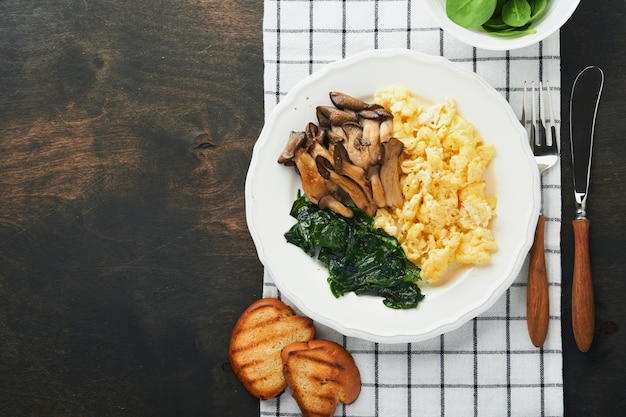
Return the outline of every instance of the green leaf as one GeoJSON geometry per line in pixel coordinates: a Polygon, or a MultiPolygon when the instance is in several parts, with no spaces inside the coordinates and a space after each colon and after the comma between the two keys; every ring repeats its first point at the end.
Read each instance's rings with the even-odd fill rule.
{"type": "Polygon", "coordinates": [[[519,36],[536,33],[536,29],[530,29],[529,25],[522,27],[518,28],[514,27],[506,26],[506,28],[502,28],[501,26],[497,26],[491,27],[488,25],[483,25],[483,28],[488,32],[493,34],[497,36],[506,37],[512,37],[519,36]]]}
{"type": "Polygon", "coordinates": [[[547,5],[547,0],[530,0],[531,10],[532,8],[531,17],[531,21],[535,20],[536,19],[541,16],[547,5]]]}
{"type": "Polygon", "coordinates": [[[492,18],[496,16],[501,17],[502,12],[502,8],[505,2],[509,0],[497,0],[497,3],[496,8],[492,16],[492,18]]]}
{"type": "Polygon", "coordinates": [[[509,0],[502,6],[502,18],[503,22],[512,27],[522,27],[530,22],[532,9],[527,0],[509,0]]]}
{"type": "Polygon", "coordinates": [[[466,28],[472,28],[479,27],[489,20],[496,10],[497,2],[499,0],[447,0],[446,5],[446,15],[455,23],[466,28]]]}
{"type": "Polygon", "coordinates": [[[287,241],[301,248],[312,257],[317,253],[317,259],[328,268],[329,274],[327,280],[332,294],[338,297],[350,292],[383,297],[383,302],[387,307],[400,309],[415,308],[424,297],[416,283],[421,279],[420,269],[408,260],[399,242],[393,237],[374,227],[374,220],[358,209],[353,209],[354,217],[349,219],[344,218],[329,210],[321,210],[299,192],[290,212],[298,221],[284,234],[287,241]]]}

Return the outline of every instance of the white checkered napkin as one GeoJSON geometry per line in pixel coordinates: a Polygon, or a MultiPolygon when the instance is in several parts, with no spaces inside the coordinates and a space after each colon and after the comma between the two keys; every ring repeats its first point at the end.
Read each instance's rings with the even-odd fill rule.
{"type": "MultiPolygon", "coordinates": [[[[378,344],[346,336],[316,323],[318,337],[333,340],[345,346],[354,357],[362,375],[362,393],[353,405],[338,407],[336,415],[351,417],[442,416],[521,416],[563,416],[563,402],[560,297],[561,291],[560,247],[560,165],[544,173],[543,186],[544,212],[546,216],[546,257],[550,286],[550,323],[547,340],[541,350],[531,345],[526,326],[526,266],[511,287],[491,309],[454,331],[424,342],[404,344],[378,344]]],[[[371,49],[404,48],[434,55],[440,55],[479,74],[507,99],[519,113],[521,109],[521,92],[524,81],[550,80],[555,114],[560,115],[560,54],[558,33],[536,45],[514,51],[486,51],[466,46],[442,31],[436,24],[421,0],[265,0],[263,25],[265,110],[267,116],[294,84],[329,63],[371,49]]],[[[299,409],[287,391],[276,399],[260,402],[260,416],[299,416],[299,409]]],[[[266,271],[263,292],[264,296],[282,297],[266,271]]],[[[561,120],[556,120],[559,132],[561,120]]]]}

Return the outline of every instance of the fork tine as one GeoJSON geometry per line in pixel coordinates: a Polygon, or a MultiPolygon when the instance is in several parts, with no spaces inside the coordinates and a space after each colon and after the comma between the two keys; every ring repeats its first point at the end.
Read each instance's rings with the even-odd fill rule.
{"type": "Polygon", "coordinates": [[[538,145],[544,147],[547,145],[546,131],[545,124],[546,126],[545,117],[545,101],[543,95],[543,84],[540,80],[539,87],[539,120],[538,125],[539,123],[538,145]]]}
{"type": "Polygon", "coordinates": [[[558,156],[559,150],[554,112],[549,82],[546,81],[546,87],[544,87],[543,82],[539,80],[538,87],[538,98],[536,95],[536,89],[535,82],[531,80],[530,91],[527,86],[527,82],[524,82],[522,101],[522,112],[520,121],[524,126],[528,133],[531,149],[536,157],[541,157],[549,155],[554,155],[558,156]],[[528,93],[530,93],[530,116],[527,100],[528,93]],[[548,94],[547,101],[544,97],[544,93],[548,94]],[[545,116],[550,112],[549,118],[545,116]],[[525,127],[528,122],[529,128],[525,127]]]}
{"type": "Polygon", "coordinates": [[[535,123],[536,119],[536,110],[535,89],[534,80],[531,84],[531,110],[530,133],[530,139],[531,149],[535,150],[537,144],[536,141],[536,127],[535,123]]]}
{"type": "Polygon", "coordinates": [[[526,80],[524,83],[522,99],[522,110],[521,117],[520,121],[523,127],[526,128],[526,103],[527,85],[526,80]]]}
{"type": "Polygon", "coordinates": [[[546,81],[548,93],[548,99],[550,114],[550,125],[551,141],[549,147],[556,149],[558,146],[558,140],[556,136],[556,120],[554,114],[553,104],[552,99],[552,95],[550,94],[551,90],[550,86],[549,81],[546,81]]]}

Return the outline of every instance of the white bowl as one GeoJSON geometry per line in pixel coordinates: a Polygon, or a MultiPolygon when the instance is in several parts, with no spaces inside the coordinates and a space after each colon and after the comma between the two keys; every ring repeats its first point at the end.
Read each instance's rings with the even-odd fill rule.
{"type": "Polygon", "coordinates": [[[481,28],[469,29],[459,26],[448,18],[446,14],[446,0],[425,0],[426,5],[443,30],[462,42],[475,47],[490,50],[514,50],[538,43],[554,33],[561,28],[572,15],[580,2],[580,0],[548,0],[546,8],[538,19],[530,25],[537,32],[533,34],[526,34],[513,37],[498,36],[487,32],[481,28]]]}
{"type": "Polygon", "coordinates": [[[538,170],[530,149],[526,133],[506,100],[480,77],[443,58],[410,51],[393,49],[366,52],[326,66],[293,87],[270,114],[254,148],[245,188],[247,222],[261,261],[268,270],[282,294],[307,316],[346,335],[383,343],[394,343],[425,340],[457,328],[487,309],[502,295],[518,275],[531,245],[540,205],[538,170]],[[396,310],[385,307],[380,297],[347,295],[336,299],[331,293],[327,282],[328,270],[320,263],[306,254],[300,248],[286,242],[284,234],[296,221],[288,214],[302,184],[294,169],[277,163],[277,159],[285,145],[290,132],[303,130],[307,122],[316,122],[315,106],[330,103],[328,92],[340,91],[368,101],[376,90],[394,86],[405,86],[421,97],[438,103],[451,96],[456,99],[459,112],[476,126],[485,142],[495,144],[496,154],[485,174],[489,193],[497,197],[497,216],[491,225],[499,248],[488,265],[460,269],[440,285],[423,287],[424,299],[416,309],[396,310]]]}

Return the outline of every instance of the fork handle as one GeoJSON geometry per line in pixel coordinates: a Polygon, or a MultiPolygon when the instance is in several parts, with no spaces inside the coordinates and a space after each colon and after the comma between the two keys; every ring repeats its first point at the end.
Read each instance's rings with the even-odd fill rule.
{"type": "Polygon", "coordinates": [[[572,288],[572,323],[574,336],[577,346],[581,352],[587,352],[590,348],[593,339],[595,322],[595,305],[589,254],[589,219],[582,218],[573,220],[574,240],[574,264],[572,288]]]}
{"type": "Polygon", "coordinates": [[[548,285],[544,247],[544,234],[546,217],[542,213],[538,219],[534,237],[534,241],[530,253],[529,270],[527,292],[527,324],[530,338],[534,346],[541,347],[544,343],[547,333],[549,321],[549,308],[548,285]]]}

